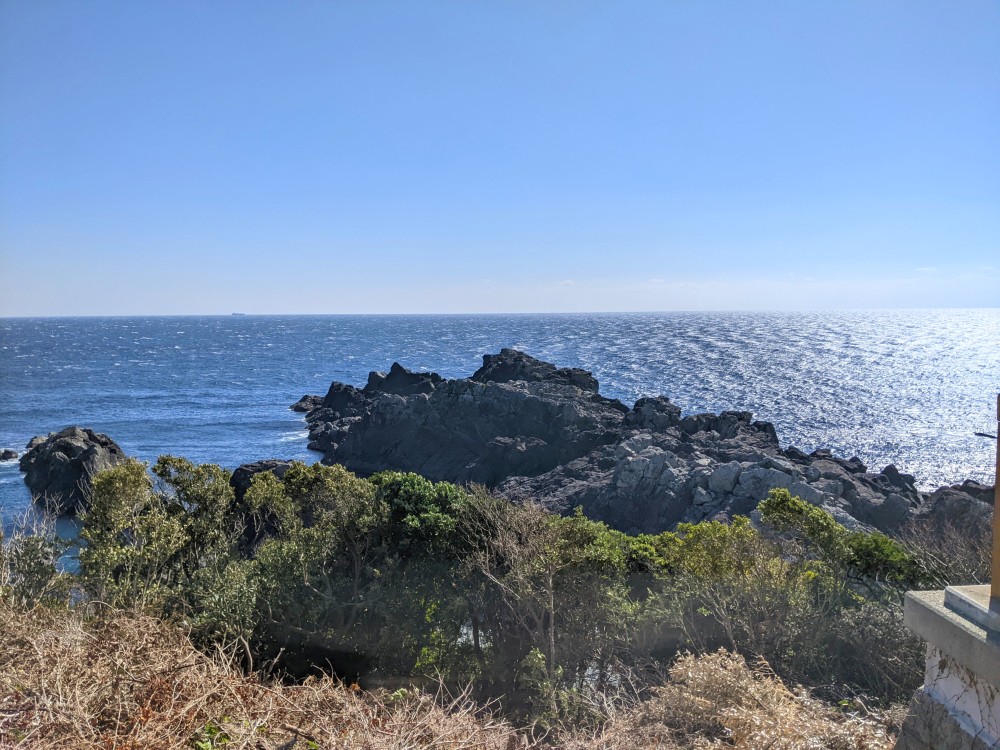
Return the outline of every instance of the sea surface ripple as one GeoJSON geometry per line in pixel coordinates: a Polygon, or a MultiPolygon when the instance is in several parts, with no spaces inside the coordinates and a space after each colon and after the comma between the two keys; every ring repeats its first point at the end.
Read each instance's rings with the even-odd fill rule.
{"type": "MultiPolygon", "coordinates": [[[[510,345],[558,365],[587,368],[599,378],[602,393],[630,404],[643,395],[666,394],[687,413],[741,408],[775,424],[783,446],[794,445],[807,451],[826,446],[844,457],[856,455],[876,469],[893,462],[927,488],[971,478],[992,481],[994,444],[973,434],[996,430],[995,399],[1000,386],[1000,309],[790,313],[713,313],[395,316],[258,316],[0,319],[0,445],[21,451],[30,437],[76,423],[111,435],[128,453],[149,461],[168,453],[232,468],[247,461],[275,457],[314,461],[320,456],[307,450],[304,421],[287,407],[305,393],[324,394],[332,379],[362,385],[371,369],[386,370],[395,360],[412,369],[435,371],[447,377],[468,376],[480,365],[482,355],[510,345]]],[[[30,504],[15,461],[0,463],[0,512],[7,521],[30,504]]]]}

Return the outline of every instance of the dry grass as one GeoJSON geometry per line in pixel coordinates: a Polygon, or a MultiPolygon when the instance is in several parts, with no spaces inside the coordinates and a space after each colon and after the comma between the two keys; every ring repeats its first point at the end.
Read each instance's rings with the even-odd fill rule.
{"type": "Polygon", "coordinates": [[[196,650],[181,630],[146,617],[121,615],[84,622],[79,614],[38,609],[25,615],[0,605],[0,747],[45,750],[167,750],[172,748],[290,750],[313,748],[360,748],[379,750],[418,748],[516,750],[542,744],[574,750],[722,747],[788,749],[872,750],[891,747],[890,738],[877,718],[845,715],[788,690],[765,668],[750,669],[741,657],[725,653],[680,659],[671,671],[670,681],[649,700],[610,719],[600,734],[553,737],[538,742],[478,708],[465,695],[446,700],[440,695],[367,694],[327,679],[289,686],[239,674],[221,658],[211,659],[196,650]]]}
{"type": "Polygon", "coordinates": [[[871,715],[861,706],[846,714],[803,695],[793,694],[764,664],[752,669],[741,656],[721,651],[703,657],[687,656],[679,659],[671,670],[668,684],[656,690],[653,698],[641,704],[628,715],[612,723],[590,747],[633,747],[673,749],[732,747],[754,750],[886,750],[892,747],[893,739],[886,730],[887,718],[871,715]]]}
{"type": "Polygon", "coordinates": [[[943,588],[948,585],[981,584],[989,582],[992,550],[992,528],[990,523],[973,526],[958,526],[947,523],[924,522],[910,522],[900,532],[900,540],[910,553],[916,557],[934,578],[933,584],[935,588],[943,588]]]}
{"type": "Polygon", "coordinates": [[[520,740],[505,723],[477,714],[474,704],[463,696],[442,704],[429,695],[396,698],[366,694],[325,678],[293,687],[244,676],[195,650],[182,631],[148,618],[122,615],[86,626],[72,613],[55,614],[41,609],[27,615],[0,609],[0,748],[51,750],[168,750],[175,748],[293,750],[312,748],[364,748],[372,750],[436,747],[452,750],[520,747],[520,740]]]}

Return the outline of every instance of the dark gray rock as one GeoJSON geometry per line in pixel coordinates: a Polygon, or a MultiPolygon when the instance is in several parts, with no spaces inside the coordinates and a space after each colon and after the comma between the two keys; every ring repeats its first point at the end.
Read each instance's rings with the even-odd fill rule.
{"type": "Polygon", "coordinates": [[[821,506],[828,505],[832,499],[817,486],[804,482],[794,482],[788,486],[789,493],[794,496],[798,496],[803,500],[817,506],[821,506]]]}
{"type": "Polygon", "coordinates": [[[323,398],[318,396],[310,395],[304,395],[301,399],[290,407],[291,410],[297,412],[309,412],[321,407],[323,404],[323,398]]]}
{"type": "Polygon", "coordinates": [[[993,504],[995,499],[995,490],[994,485],[987,485],[971,480],[966,480],[962,483],[951,487],[953,490],[967,494],[984,503],[993,504]]]}
{"type": "Polygon", "coordinates": [[[334,382],[330,387],[326,395],[322,400],[322,408],[329,410],[334,418],[362,416],[370,411],[372,403],[371,399],[367,394],[352,386],[334,382]]]}
{"type": "Polygon", "coordinates": [[[597,379],[589,372],[578,368],[557,368],[553,365],[534,358],[515,349],[505,348],[497,355],[484,355],[483,364],[470,378],[477,382],[505,383],[513,381],[558,383],[572,386],[584,391],[597,393],[599,386],[597,379]]]}
{"type": "Polygon", "coordinates": [[[27,451],[20,459],[19,468],[25,475],[24,480],[34,500],[42,503],[52,512],[63,514],[74,514],[87,506],[92,477],[98,472],[123,463],[127,458],[123,450],[109,437],[89,429],[72,426],[59,432],[33,438],[28,444],[27,451]]]}
{"type": "Polygon", "coordinates": [[[734,461],[718,466],[709,477],[709,489],[717,493],[731,493],[734,489],[737,483],[743,467],[739,462],[734,461]]]}
{"type": "MultiPolygon", "coordinates": [[[[867,468],[863,462],[857,457],[853,457],[849,459],[844,459],[833,456],[831,451],[827,449],[820,449],[813,452],[808,458],[815,462],[825,462],[832,464],[849,473],[857,473],[862,474],[867,472],[867,468]]],[[[786,456],[790,451],[786,451],[786,456]]]]}
{"type": "Polygon", "coordinates": [[[378,394],[391,394],[404,396],[430,393],[438,385],[443,382],[443,378],[435,373],[412,372],[398,363],[393,363],[388,374],[377,372],[370,373],[367,385],[362,392],[369,397],[378,394]]]}
{"type": "Polygon", "coordinates": [[[899,488],[905,491],[915,491],[915,476],[908,474],[904,474],[900,472],[895,465],[889,464],[879,473],[886,478],[892,486],[899,488]]]}
{"type": "Polygon", "coordinates": [[[26,452],[30,452],[34,448],[44,442],[50,435],[40,435],[34,437],[30,440],[26,446],[26,452]]]}
{"type": "MultiPolygon", "coordinates": [[[[306,421],[309,427],[309,449],[324,453],[331,452],[345,439],[351,427],[370,413],[374,402],[374,395],[369,395],[354,386],[333,382],[325,397],[307,396],[300,400],[299,404],[306,402],[318,404],[306,412],[306,421]]],[[[378,373],[379,377],[375,382],[382,382],[387,378],[378,373]]],[[[373,389],[372,393],[378,393],[373,389]]]]}
{"type": "Polygon", "coordinates": [[[910,503],[900,494],[892,493],[879,502],[874,503],[868,513],[871,522],[878,528],[886,530],[896,530],[909,519],[911,507],[910,503]]]}
{"type": "Polygon", "coordinates": [[[941,487],[925,497],[915,513],[916,518],[929,524],[933,527],[951,526],[960,530],[989,528],[992,524],[993,510],[992,503],[982,502],[968,493],[951,487],[941,487]]]}
{"type": "Polygon", "coordinates": [[[779,445],[779,442],[776,430],[772,422],[766,421],[756,421],[751,424],[758,432],[762,434],[769,445],[774,449],[778,449],[779,445]]]}
{"type": "Polygon", "coordinates": [[[637,401],[631,411],[626,414],[624,422],[625,427],[637,429],[648,429],[658,431],[665,431],[680,424],[681,418],[681,409],[675,405],[665,396],[642,398],[637,401]]]}
{"type": "Polygon", "coordinates": [[[19,455],[17,451],[10,449],[2,449],[0,452],[0,461],[8,461],[17,459],[19,455]]]}
{"type": "MultiPolygon", "coordinates": [[[[372,372],[364,389],[334,382],[322,403],[305,414],[310,430],[310,448],[321,450],[327,463],[340,463],[364,475],[387,468],[416,471],[431,478],[494,483],[513,474],[536,475],[616,438],[623,417],[630,410],[619,402],[597,394],[597,380],[583,370],[556,367],[509,348],[496,355],[485,355],[483,366],[468,380],[445,380],[435,373],[414,373],[395,363],[387,374],[372,372]]],[[[315,404],[315,400],[302,399],[299,404],[315,404]]]]}
{"type": "Polygon", "coordinates": [[[714,431],[714,426],[718,418],[717,415],[709,413],[702,413],[685,416],[680,422],[680,429],[683,434],[688,435],[694,435],[703,432],[714,431]]]}
{"type": "Polygon", "coordinates": [[[780,488],[789,488],[794,480],[791,475],[780,470],[764,466],[755,466],[744,470],[740,475],[734,494],[746,496],[759,502],[766,498],[771,489],[780,488]]]}
{"type": "Polygon", "coordinates": [[[371,413],[350,429],[345,439],[325,455],[324,461],[342,464],[353,471],[366,475],[387,468],[416,472],[432,479],[493,485],[510,475],[535,475],[584,454],[598,446],[615,441],[623,415],[619,410],[583,396],[584,392],[574,386],[540,381],[479,382],[471,380],[450,380],[437,385],[431,392],[406,396],[384,393],[375,400],[371,413]]]}

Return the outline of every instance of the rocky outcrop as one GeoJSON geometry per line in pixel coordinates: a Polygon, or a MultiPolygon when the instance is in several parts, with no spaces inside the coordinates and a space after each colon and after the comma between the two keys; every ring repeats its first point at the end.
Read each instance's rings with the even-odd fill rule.
{"type": "Polygon", "coordinates": [[[586,371],[554,367],[515,350],[505,349],[500,354],[484,356],[484,365],[470,379],[446,380],[434,373],[413,373],[395,362],[388,373],[372,372],[364,388],[334,382],[320,402],[313,396],[305,396],[292,408],[305,410],[310,432],[310,448],[324,453],[328,463],[342,463],[364,474],[391,466],[422,472],[431,478],[455,477],[454,481],[477,481],[490,483],[509,475],[505,455],[525,473],[535,473],[554,467],[565,455],[581,452],[569,443],[597,444],[606,424],[613,427],[629,409],[620,403],[597,394],[597,381],[586,371]],[[371,447],[381,445],[377,456],[371,447]],[[402,405],[404,414],[394,413],[402,405]],[[592,430],[599,434],[579,435],[592,430]]]}
{"type": "Polygon", "coordinates": [[[297,412],[309,412],[321,407],[323,402],[323,396],[304,395],[301,399],[290,407],[291,410],[297,412]]]}
{"type": "Polygon", "coordinates": [[[372,372],[364,389],[334,382],[319,408],[306,413],[310,429],[310,446],[324,451],[326,463],[340,463],[363,475],[389,468],[416,472],[433,479],[494,485],[513,474],[535,476],[618,439],[623,418],[630,410],[619,402],[598,395],[596,379],[582,370],[560,369],[509,348],[499,354],[485,356],[483,367],[470,379],[446,380],[433,373],[414,373],[395,363],[388,374],[372,372]]]}
{"type": "Polygon", "coordinates": [[[665,396],[641,398],[632,408],[600,395],[598,381],[585,370],[555,367],[511,348],[484,357],[483,366],[467,379],[446,380],[432,373],[413,373],[395,363],[388,374],[372,373],[363,389],[334,382],[325,397],[305,397],[294,408],[305,408],[312,448],[323,451],[325,463],[339,463],[363,475],[390,468],[416,472],[435,480],[484,483],[512,499],[536,501],[557,512],[569,512],[581,505],[587,515],[629,532],[656,532],[684,523],[751,513],[772,488],[781,487],[826,510],[850,528],[895,530],[913,518],[975,524],[992,510],[984,500],[988,488],[971,483],[927,493],[917,490],[914,478],[892,466],[873,473],[858,458],[842,459],[823,449],[810,453],[780,446],[774,426],[742,410],[686,415],[665,396]]]}
{"type": "Polygon", "coordinates": [[[10,449],[2,449],[0,452],[0,461],[7,461],[16,460],[19,455],[17,451],[10,449]]]}
{"type": "Polygon", "coordinates": [[[530,382],[548,382],[572,386],[588,392],[597,393],[599,384],[590,372],[577,368],[557,368],[553,365],[536,359],[510,348],[504,348],[498,355],[484,355],[482,367],[473,374],[471,379],[478,382],[490,382],[499,383],[515,381],[530,382]]]}
{"type": "Polygon", "coordinates": [[[607,522],[611,526],[631,532],[657,532],[681,523],[750,513],[773,487],[790,487],[798,482],[821,502],[825,500],[788,461],[781,458],[770,425],[754,422],[748,412],[725,412],[719,415],[697,415],[660,430],[645,424],[626,431],[621,439],[537,477],[512,477],[501,483],[497,490],[515,499],[535,499],[556,512],[568,512],[581,505],[587,515],[607,522]]]}
{"type": "Polygon", "coordinates": [[[949,489],[970,495],[984,503],[992,505],[995,499],[994,494],[994,486],[990,485],[986,485],[972,480],[966,480],[960,484],[952,486],[949,489]]]}
{"type": "Polygon", "coordinates": [[[19,462],[20,470],[25,473],[24,480],[30,491],[33,499],[42,503],[52,512],[74,514],[86,506],[93,476],[98,472],[124,462],[127,457],[122,449],[109,437],[89,429],[72,426],[59,432],[33,438],[27,445],[27,451],[19,462]]]}

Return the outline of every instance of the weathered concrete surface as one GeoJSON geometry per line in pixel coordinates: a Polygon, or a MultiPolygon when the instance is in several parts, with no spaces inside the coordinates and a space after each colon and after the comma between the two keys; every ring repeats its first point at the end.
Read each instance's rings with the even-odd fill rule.
{"type": "Polygon", "coordinates": [[[1000,608],[993,601],[991,597],[991,585],[978,585],[950,586],[945,588],[945,594],[944,603],[947,608],[975,624],[989,631],[1000,632],[1000,608]]]}
{"type": "Polygon", "coordinates": [[[935,700],[922,689],[916,691],[909,705],[907,714],[893,750],[995,750],[997,745],[981,738],[973,737],[964,730],[946,706],[935,700]]]}
{"type": "Polygon", "coordinates": [[[988,631],[945,606],[945,592],[941,590],[907,592],[904,608],[904,622],[908,628],[954,660],[964,668],[974,671],[982,679],[1000,688],[1000,636],[988,631]]]}
{"type": "Polygon", "coordinates": [[[928,641],[924,685],[914,696],[896,746],[897,750],[983,750],[1000,747],[1000,635],[978,625],[947,606],[945,591],[907,592],[903,619],[908,627],[928,641]]]}

